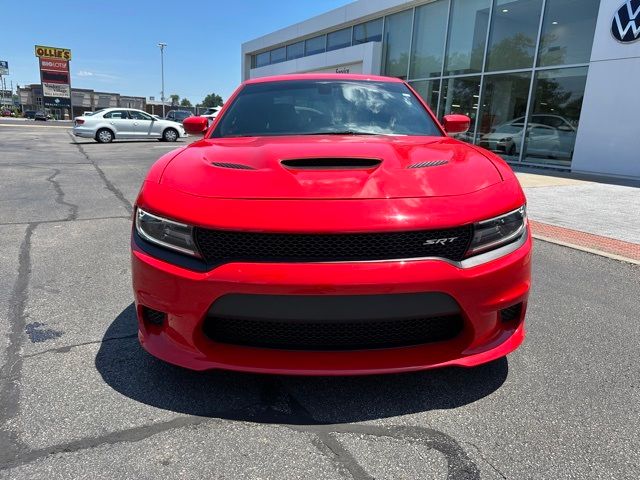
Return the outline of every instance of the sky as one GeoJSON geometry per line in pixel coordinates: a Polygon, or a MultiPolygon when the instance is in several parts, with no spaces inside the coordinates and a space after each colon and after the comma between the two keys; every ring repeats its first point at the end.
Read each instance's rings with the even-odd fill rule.
{"type": "Polygon", "coordinates": [[[49,1],[33,0],[11,3],[11,17],[23,20],[14,22],[3,22],[0,58],[9,62],[10,75],[6,79],[7,85],[39,83],[38,63],[34,53],[35,44],[72,49],[72,60],[70,64],[72,87],[85,88],[128,95],[160,98],[161,83],[159,42],[165,42],[165,97],[174,94],[188,98],[194,105],[210,93],[217,93],[226,99],[241,82],[241,43],[346,4],[349,0],[249,0],[172,1],[160,0],[61,1],[54,4],[49,1]]]}

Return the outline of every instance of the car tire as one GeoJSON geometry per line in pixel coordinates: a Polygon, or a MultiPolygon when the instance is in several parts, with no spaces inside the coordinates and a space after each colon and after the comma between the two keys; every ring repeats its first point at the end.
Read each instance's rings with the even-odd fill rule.
{"type": "Polygon", "coordinates": [[[168,142],[175,142],[179,138],[179,134],[177,130],[173,128],[168,128],[163,131],[162,138],[162,140],[168,142]]]}
{"type": "Polygon", "coordinates": [[[516,153],[516,148],[514,144],[513,144],[507,149],[506,154],[510,156],[514,156],[516,153]]]}
{"type": "Polygon", "coordinates": [[[97,131],[95,139],[100,143],[109,143],[113,141],[114,135],[112,131],[106,128],[103,128],[97,131]]]}

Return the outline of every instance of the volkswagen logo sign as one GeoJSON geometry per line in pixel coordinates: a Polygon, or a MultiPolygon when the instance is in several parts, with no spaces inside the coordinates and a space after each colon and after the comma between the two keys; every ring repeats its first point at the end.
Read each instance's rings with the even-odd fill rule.
{"type": "Polygon", "coordinates": [[[614,38],[623,43],[629,43],[640,39],[640,0],[627,0],[618,10],[615,14],[612,23],[612,34],[614,38]]]}

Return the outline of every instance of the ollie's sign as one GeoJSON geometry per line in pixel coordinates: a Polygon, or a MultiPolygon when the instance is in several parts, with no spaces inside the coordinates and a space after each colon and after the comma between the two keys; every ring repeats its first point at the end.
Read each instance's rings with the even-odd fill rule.
{"type": "Polygon", "coordinates": [[[71,52],[69,49],[45,46],[35,45],[35,55],[40,58],[62,59],[67,61],[71,60],[71,52]]]}
{"type": "Polygon", "coordinates": [[[53,47],[41,46],[35,45],[35,54],[39,58],[41,83],[43,92],[43,104],[45,107],[64,108],[71,108],[71,93],[69,67],[69,62],[71,58],[71,51],[68,49],[53,47]]]}

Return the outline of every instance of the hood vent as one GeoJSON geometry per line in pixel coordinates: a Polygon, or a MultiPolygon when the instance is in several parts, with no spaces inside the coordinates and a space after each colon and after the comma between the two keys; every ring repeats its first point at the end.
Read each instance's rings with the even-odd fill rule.
{"type": "Polygon", "coordinates": [[[212,165],[217,167],[224,168],[232,169],[249,170],[255,170],[255,168],[248,165],[235,163],[219,162],[211,162],[212,165]]]}
{"type": "Polygon", "coordinates": [[[448,160],[439,160],[435,161],[425,161],[423,162],[413,163],[406,168],[413,169],[432,167],[439,166],[449,163],[448,160]]]}
{"type": "Polygon", "coordinates": [[[304,159],[294,159],[282,160],[281,164],[287,168],[292,169],[319,170],[344,169],[364,169],[375,168],[382,162],[380,159],[362,158],[306,158],[304,159]]]}

